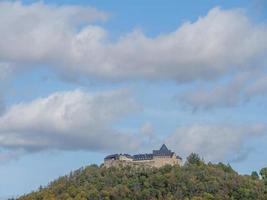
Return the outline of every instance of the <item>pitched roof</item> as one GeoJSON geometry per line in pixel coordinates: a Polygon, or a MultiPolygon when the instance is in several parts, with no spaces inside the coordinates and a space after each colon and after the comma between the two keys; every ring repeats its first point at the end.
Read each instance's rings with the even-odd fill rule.
{"type": "Polygon", "coordinates": [[[173,152],[167,148],[167,147],[164,143],[159,150],[153,150],[153,156],[171,156],[173,152]]]}
{"type": "Polygon", "coordinates": [[[160,151],[168,151],[169,150],[165,144],[163,144],[160,149],[160,151]]]}

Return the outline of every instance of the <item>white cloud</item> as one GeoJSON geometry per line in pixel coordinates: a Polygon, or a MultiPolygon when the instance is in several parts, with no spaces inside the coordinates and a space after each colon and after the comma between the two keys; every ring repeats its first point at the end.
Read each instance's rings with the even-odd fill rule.
{"type": "Polygon", "coordinates": [[[0,45],[0,60],[17,64],[15,69],[42,64],[49,64],[54,67],[69,75],[82,75],[95,76],[99,78],[118,80],[129,79],[173,79],[179,81],[190,81],[198,79],[211,80],[233,70],[245,70],[249,68],[254,68],[255,61],[260,66],[267,61],[263,58],[267,49],[267,29],[265,25],[253,24],[241,10],[223,10],[214,7],[206,16],[200,17],[196,22],[187,22],[183,24],[173,32],[160,35],[156,37],[148,37],[138,30],[119,37],[118,41],[113,42],[109,40],[107,31],[98,25],[93,25],[90,20],[105,18],[106,14],[91,8],[84,8],[76,6],[52,6],[41,3],[23,5],[18,2],[0,3],[0,34],[1,38],[0,45]]]}
{"type": "Polygon", "coordinates": [[[117,42],[111,43],[107,41],[105,30],[95,27],[90,26],[85,28],[75,37],[72,48],[75,53],[73,58],[74,64],[79,63],[80,69],[86,73],[95,75],[99,77],[119,79],[131,78],[136,79],[174,79],[178,81],[189,81],[199,79],[209,80],[233,70],[244,70],[251,66],[256,59],[263,60],[263,56],[267,49],[266,38],[267,28],[259,25],[253,25],[245,15],[239,10],[224,11],[214,7],[207,16],[199,18],[195,23],[185,23],[175,31],[171,33],[152,38],[147,37],[143,33],[136,31],[120,38],[117,42]]]}
{"type": "Polygon", "coordinates": [[[193,152],[198,153],[205,158],[206,161],[221,161],[224,159],[235,159],[241,155],[243,156],[244,152],[248,153],[243,145],[246,139],[260,136],[265,133],[267,126],[264,124],[258,123],[234,125],[232,124],[223,123],[221,124],[194,124],[177,128],[175,132],[170,135],[166,140],[166,143],[177,152],[181,153],[181,155],[186,156],[193,152]]]}
{"type": "Polygon", "coordinates": [[[27,67],[30,65],[48,63],[55,64],[63,60],[68,54],[68,52],[71,48],[70,44],[73,37],[79,30],[79,26],[90,23],[96,20],[106,20],[106,13],[102,12],[90,7],[74,6],[57,6],[47,5],[41,2],[25,5],[19,1],[11,2],[5,1],[7,2],[0,2],[0,35],[1,39],[0,46],[0,59],[4,62],[16,63],[20,65],[16,67],[27,67]]]}
{"type": "Polygon", "coordinates": [[[129,151],[136,148],[140,145],[140,141],[133,134],[123,133],[112,127],[118,120],[127,115],[138,110],[138,106],[134,100],[130,97],[129,92],[122,90],[110,92],[94,93],[90,93],[80,90],[76,90],[65,92],[57,92],[47,97],[34,100],[28,103],[21,103],[11,106],[0,118],[0,146],[6,149],[15,151],[21,149],[30,152],[38,151],[48,149],[77,150],[106,151],[115,151],[125,150],[129,151]]]}

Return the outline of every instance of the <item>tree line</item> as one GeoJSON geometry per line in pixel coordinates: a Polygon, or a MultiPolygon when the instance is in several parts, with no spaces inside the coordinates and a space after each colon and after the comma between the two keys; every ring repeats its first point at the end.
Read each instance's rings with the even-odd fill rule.
{"type": "Polygon", "coordinates": [[[240,175],[228,164],[226,165],[222,163],[215,164],[211,163],[205,163],[197,154],[191,153],[183,166],[171,166],[167,165],[158,169],[156,168],[128,167],[106,168],[103,166],[91,165],[87,167],[79,169],[50,183],[45,187],[41,187],[36,191],[22,196],[17,199],[21,200],[158,200],[229,200],[267,200],[267,168],[261,169],[259,174],[253,171],[251,175],[240,175]]]}

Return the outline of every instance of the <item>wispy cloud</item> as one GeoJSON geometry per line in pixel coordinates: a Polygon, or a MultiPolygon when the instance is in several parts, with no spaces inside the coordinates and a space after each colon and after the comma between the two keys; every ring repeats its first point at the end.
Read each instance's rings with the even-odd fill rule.
{"type": "Polygon", "coordinates": [[[219,83],[214,84],[214,82],[209,85],[213,85],[205,88],[199,86],[194,89],[183,92],[178,95],[178,101],[184,105],[193,108],[194,110],[201,109],[209,109],[220,108],[233,107],[239,105],[240,103],[244,103],[248,102],[257,97],[264,97],[267,93],[267,74],[260,72],[255,73],[249,72],[244,73],[240,73],[229,81],[221,84],[219,83]]]}
{"type": "Polygon", "coordinates": [[[208,161],[221,161],[227,159],[237,160],[238,159],[245,158],[249,151],[250,150],[243,146],[245,142],[248,138],[259,137],[266,133],[267,129],[266,124],[262,123],[249,123],[244,124],[222,123],[213,124],[211,123],[198,123],[177,128],[166,140],[166,141],[171,147],[184,156],[186,156],[192,152],[197,152],[202,156],[208,161]]]}

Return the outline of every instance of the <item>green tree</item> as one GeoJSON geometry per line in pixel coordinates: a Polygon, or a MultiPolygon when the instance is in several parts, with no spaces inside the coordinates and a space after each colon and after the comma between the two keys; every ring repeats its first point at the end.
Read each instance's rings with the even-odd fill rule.
{"type": "Polygon", "coordinates": [[[251,174],[251,176],[254,180],[258,180],[259,178],[259,176],[257,172],[255,171],[254,170],[251,174]]]}
{"type": "Polygon", "coordinates": [[[200,165],[204,163],[204,162],[200,157],[199,155],[195,153],[191,153],[187,158],[186,164],[187,162],[187,164],[200,165]]]}
{"type": "Polygon", "coordinates": [[[260,174],[263,179],[267,179],[267,166],[266,168],[262,168],[260,171],[260,174]]]}

